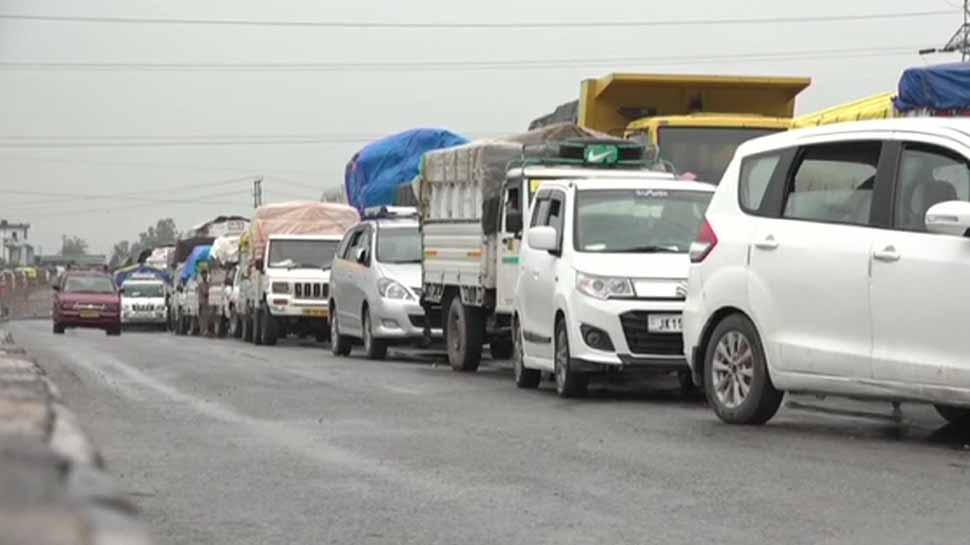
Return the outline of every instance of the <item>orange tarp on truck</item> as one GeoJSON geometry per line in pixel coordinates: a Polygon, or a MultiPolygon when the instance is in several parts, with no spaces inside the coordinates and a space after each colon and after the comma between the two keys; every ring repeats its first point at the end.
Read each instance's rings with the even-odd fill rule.
{"type": "Polygon", "coordinates": [[[256,210],[245,244],[250,246],[249,255],[261,255],[270,236],[282,234],[295,235],[336,235],[341,236],[351,227],[360,222],[358,212],[352,207],[343,204],[316,202],[290,202],[265,205],[256,210]]]}

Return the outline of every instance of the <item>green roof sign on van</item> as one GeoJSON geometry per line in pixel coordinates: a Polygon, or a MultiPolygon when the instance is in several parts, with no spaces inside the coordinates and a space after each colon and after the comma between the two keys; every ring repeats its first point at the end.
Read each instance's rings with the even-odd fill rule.
{"type": "Polygon", "coordinates": [[[619,159],[619,151],[617,147],[612,145],[606,145],[599,144],[586,147],[584,157],[586,162],[592,164],[602,164],[611,165],[616,163],[619,159]]]}

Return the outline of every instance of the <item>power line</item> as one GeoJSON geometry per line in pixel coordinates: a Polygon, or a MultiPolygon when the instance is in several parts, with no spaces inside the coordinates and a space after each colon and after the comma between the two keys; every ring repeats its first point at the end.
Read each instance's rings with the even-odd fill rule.
{"type": "Polygon", "coordinates": [[[231,195],[235,195],[237,192],[228,193],[224,192],[213,194],[198,195],[186,200],[175,200],[145,199],[145,195],[168,193],[175,191],[184,192],[191,192],[195,190],[228,185],[251,181],[253,176],[237,178],[227,180],[171,186],[161,189],[125,193],[97,194],[29,191],[17,190],[5,190],[4,193],[10,195],[23,195],[51,197],[51,199],[40,201],[17,202],[9,203],[16,209],[31,206],[47,206],[64,202],[73,202],[79,200],[125,200],[144,201],[154,203],[162,202],[183,203],[196,202],[201,199],[231,195]]]}
{"type": "MultiPolygon", "coordinates": [[[[264,171],[281,172],[318,177],[326,175],[326,173],[274,167],[265,168],[221,167],[210,165],[203,165],[187,163],[134,162],[126,161],[107,161],[83,159],[72,159],[0,154],[0,161],[29,161],[38,163],[69,164],[85,164],[105,166],[115,166],[149,168],[183,169],[188,170],[205,171],[239,172],[248,171],[264,171]]],[[[58,139],[61,137],[51,137],[43,136],[36,139],[58,139]]],[[[16,137],[0,137],[0,139],[13,139],[16,137]]]]}
{"type": "Polygon", "coordinates": [[[268,27],[291,28],[296,27],[342,29],[453,29],[457,30],[516,29],[628,28],[634,28],[733,25],[790,24],[869,21],[952,15],[952,10],[926,10],[905,12],[858,14],[793,16],[750,18],[675,19],[644,21],[542,21],[522,22],[408,22],[273,20],[170,18],[91,16],[70,16],[6,13],[0,14],[0,20],[72,23],[148,24],[159,25],[198,25],[268,27]]]}
{"type": "Polygon", "coordinates": [[[440,71],[468,72],[473,71],[570,69],[638,64],[654,65],[709,64],[727,61],[762,62],[797,60],[819,60],[857,58],[909,54],[919,46],[824,49],[778,52],[766,52],[714,55],[695,55],[647,57],[488,61],[412,61],[310,62],[228,63],[224,62],[204,63],[87,62],[19,61],[0,61],[0,70],[63,71],[150,71],[263,72],[268,71],[291,72],[366,72],[370,71],[391,72],[440,71]]]}

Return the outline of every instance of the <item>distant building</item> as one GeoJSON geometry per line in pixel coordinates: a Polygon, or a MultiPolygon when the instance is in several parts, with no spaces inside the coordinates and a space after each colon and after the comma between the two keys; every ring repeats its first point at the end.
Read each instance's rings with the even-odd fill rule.
{"type": "Polygon", "coordinates": [[[32,245],[27,242],[30,225],[26,223],[13,223],[6,220],[0,220],[0,261],[9,266],[27,266],[33,264],[34,258],[34,249],[32,245]]]}
{"type": "Polygon", "coordinates": [[[108,263],[107,256],[103,255],[67,255],[56,254],[54,255],[44,255],[36,256],[34,264],[39,267],[46,268],[65,267],[70,266],[74,268],[95,268],[104,266],[108,263]]]}

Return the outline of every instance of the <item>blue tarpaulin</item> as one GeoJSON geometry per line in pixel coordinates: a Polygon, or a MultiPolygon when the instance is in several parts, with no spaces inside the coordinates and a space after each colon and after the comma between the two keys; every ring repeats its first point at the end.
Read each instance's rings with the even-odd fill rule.
{"type": "Polygon", "coordinates": [[[463,137],[443,129],[414,129],[379,140],[367,145],[352,158],[345,170],[345,184],[348,202],[362,214],[365,208],[377,206],[394,205],[400,185],[409,183],[418,175],[421,158],[428,151],[462,145],[469,141],[463,137]]]}
{"type": "Polygon", "coordinates": [[[180,277],[180,281],[183,283],[196,276],[199,262],[208,261],[210,260],[211,245],[203,245],[194,247],[186,261],[185,266],[182,271],[180,277]]]}
{"type": "Polygon", "coordinates": [[[903,72],[899,82],[898,95],[894,102],[896,110],[903,113],[918,109],[941,110],[963,110],[970,109],[970,63],[950,63],[945,64],[910,68],[903,72]]]}

